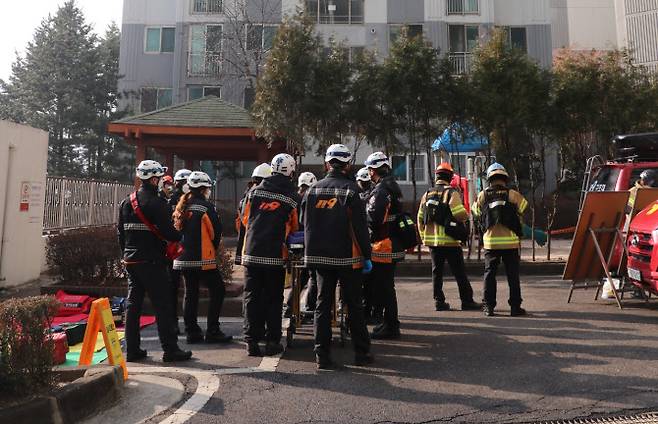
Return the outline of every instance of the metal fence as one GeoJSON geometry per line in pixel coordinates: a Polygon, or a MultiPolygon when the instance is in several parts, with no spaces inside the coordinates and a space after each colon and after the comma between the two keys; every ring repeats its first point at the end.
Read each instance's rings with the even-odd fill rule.
{"type": "Polygon", "coordinates": [[[134,189],[133,185],[113,182],[60,177],[48,177],[46,184],[46,195],[44,213],[44,231],[53,231],[67,229],[99,226],[115,224],[117,215],[119,203],[134,189]]]}

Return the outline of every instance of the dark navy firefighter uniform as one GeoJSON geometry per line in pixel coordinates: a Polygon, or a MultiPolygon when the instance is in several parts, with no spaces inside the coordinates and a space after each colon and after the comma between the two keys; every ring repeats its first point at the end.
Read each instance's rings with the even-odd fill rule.
{"type": "Polygon", "coordinates": [[[370,341],[364,317],[363,306],[361,302],[362,267],[363,261],[371,259],[371,248],[367,230],[366,215],[357,184],[338,170],[331,170],[323,179],[312,186],[306,193],[301,206],[303,216],[305,240],[305,263],[308,268],[316,270],[318,281],[318,294],[314,321],[315,351],[319,361],[325,360],[329,358],[332,333],[331,328],[331,310],[335,302],[336,285],[339,280],[343,291],[343,299],[348,308],[351,337],[356,355],[367,355],[370,350],[370,341]]]}
{"type": "Polygon", "coordinates": [[[244,294],[245,316],[244,333],[247,344],[257,343],[265,337],[265,324],[267,324],[267,343],[279,344],[282,335],[281,322],[285,276],[285,264],[288,256],[285,242],[289,234],[298,229],[298,215],[297,210],[299,199],[294,186],[289,177],[279,174],[275,174],[265,179],[248,194],[242,213],[242,222],[245,232],[242,253],[242,263],[245,267],[245,290],[244,294]]]}

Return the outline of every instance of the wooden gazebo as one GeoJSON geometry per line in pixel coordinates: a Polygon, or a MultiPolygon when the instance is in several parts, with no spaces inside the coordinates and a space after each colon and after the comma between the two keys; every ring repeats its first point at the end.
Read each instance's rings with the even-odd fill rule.
{"type": "Polygon", "coordinates": [[[276,143],[269,147],[265,141],[256,137],[253,121],[248,111],[214,96],[210,96],[172,106],[155,111],[126,118],[110,123],[108,129],[109,133],[121,136],[129,143],[136,146],[136,164],[148,158],[150,153],[149,149],[153,149],[164,158],[164,164],[171,172],[174,167],[174,157],[184,160],[186,168],[195,169],[198,160],[247,161],[269,162],[272,156],[285,150],[285,143],[276,143]]]}

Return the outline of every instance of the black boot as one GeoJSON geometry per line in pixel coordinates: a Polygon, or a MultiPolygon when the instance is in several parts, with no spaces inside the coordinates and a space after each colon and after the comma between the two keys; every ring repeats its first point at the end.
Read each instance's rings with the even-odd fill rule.
{"type": "Polygon", "coordinates": [[[490,317],[494,316],[494,307],[486,304],[483,304],[482,309],[485,315],[486,316],[490,317]]]}
{"type": "Polygon", "coordinates": [[[217,329],[206,333],[205,340],[206,343],[230,343],[234,336],[227,335],[220,330],[222,329],[217,329]]]}
{"type": "Polygon", "coordinates": [[[316,359],[317,369],[320,370],[329,370],[336,369],[336,364],[332,361],[328,355],[317,355],[316,353],[316,359]]]}
{"type": "Polygon", "coordinates": [[[358,366],[364,366],[372,364],[374,361],[374,357],[372,354],[368,353],[357,353],[355,356],[355,365],[358,366]]]}
{"type": "Polygon", "coordinates": [[[513,317],[526,316],[527,314],[526,310],[519,306],[517,307],[513,307],[512,306],[510,315],[513,317]]]}
{"type": "Polygon", "coordinates": [[[444,301],[440,302],[441,301],[436,301],[435,304],[435,310],[438,311],[449,311],[450,309],[450,304],[444,301]]]}
{"type": "Polygon", "coordinates": [[[175,349],[168,351],[164,352],[163,357],[163,362],[171,362],[186,361],[192,358],[192,351],[184,351],[177,347],[175,349]]]}
{"type": "Polygon", "coordinates": [[[258,343],[256,342],[247,342],[247,352],[248,356],[257,357],[263,356],[261,351],[258,343]]]}
{"type": "Polygon", "coordinates": [[[482,310],[482,305],[471,300],[470,302],[462,302],[462,306],[461,307],[462,311],[478,310],[482,310]]]}
{"type": "Polygon", "coordinates": [[[282,344],[279,342],[275,342],[271,341],[266,343],[265,354],[267,356],[273,356],[282,353],[284,349],[282,344]]]}
{"type": "Polygon", "coordinates": [[[128,353],[126,356],[126,361],[129,362],[136,362],[140,361],[148,356],[146,350],[140,349],[137,352],[133,353],[128,353]]]}
{"type": "Polygon", "coordinates": [[[204,338],[203,333],[199,332],[195,332],[193,333],[188,333],[186,337],[186,340],[188,344],[195,344],[200,343],[204,341],[204,338]]]}
{"type": "Polygon", "coordinates": [[[384,324],[379,330],[375,329],[370,337],[375,340],[389,340],[400,339],[401,335],[399,328],[392,328],[384,324]]]}

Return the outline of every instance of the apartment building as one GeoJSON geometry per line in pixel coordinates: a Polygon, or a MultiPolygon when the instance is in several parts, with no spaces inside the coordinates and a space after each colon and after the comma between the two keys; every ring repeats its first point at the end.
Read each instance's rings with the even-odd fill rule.
{"type": "Polygon", "coordinates": [[[634,58],[638,64],[645,66],[654,72],[658,72],[658,0],[615,0],[616,22],[618,42],[620,47],[627,47],[632,50],[634,58]]]}
{"type": "MultiPolygon", "coordinates": [[[[345,43],[350,58],[363,49],[372,49],[382,58],[388,54],[389,47],[406,25],[409,34],[422,34],[437,48],[452,59],[456,73],[468,72],[473,48],[496,27],[506,27],[510,43],[524,50],[542,66],[549,67],[552,61],[552,47],[550,0],[124,0],[120,61],[121,81],[118,89],[135,94],[126,100],[136,112],[146,112],[212,94],[248,109],[253,101],[254,93],[247,81],[254,76],[235,71],[236,62],[250,60],[270,48],[277,25],[285,14],[293,13],[299,7],[304,7],[317,24],[317,31],[327,44],[331,38],[345,43]],[[239,8],[247,17],[243,19],[236,16],[236,3],[245,7],[239,8]]],[[[396,174],[408,199],[410,189],[410,157],[397,155],[393,160],[396,174]]],[[[420,193],[430,184],[425,153],[415,160],[420,193]]],[[[320,167],[322,159],[309,152],[303,164],[320,167]]],[[[362,163],[371,150],[366,146],[359,150],[357,161],[362,163]]],[[[240,168],[246,175],[256,163],[245,163],[240,168]]],[[[456,158],[464,164],[466,158],[456,158]]]]}

